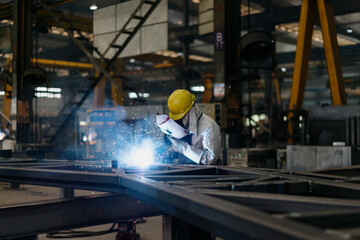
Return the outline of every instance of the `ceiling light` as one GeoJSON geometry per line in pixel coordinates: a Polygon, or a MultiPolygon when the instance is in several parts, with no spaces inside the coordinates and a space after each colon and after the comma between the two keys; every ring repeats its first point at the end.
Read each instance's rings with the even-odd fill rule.
{"type": "Polygon", "coordinates": [[[280,70],[283,72],[286,72],[287,69],[284,67],[283,66],[280,70]]]}
{"type": "Polygon", "coordinates": [[[57,93],[61,92],[61,88],[48,88],[47,91],[49,92],[53,92],[57,93]]]}
{"type": "Polygon", "coordinates": [[[93,11],[98,9],[98,7],[94,1],[90,7],[90,11],[91,9],[93,11]]]}
{"type": "Polygon", "coordinates": [[[205,91],[205,87],[203,86],[192,86],[191,89],[191,91],[198,92],[204,92],[205,91]]]}
{"type": "Polygon", "coordinates": [[[128,96],[129,94],[129,98],[133,99],[138,97],[138,95],[134,92],[129,92],[128,96]]]}
{"type": "Polygon", "coordinates": [[[353,33],[353,29],[351,28],[347,28],[346,31],[348,33],[353,33]]]}
{"type": "Polygon", "coordinates": [[[131,58],[129,61],[130,63],[134,63],[135,61],[135,59],[131,58]]]}
{"type": "Polygon", "coordinates": [[[147,98],[151,95],[150,94],[145,92],[146,93],[138,93],[139,98],[140,97],[147,98]]]}
{"type": "Polygon", "coordinates": [[[45,87],[36,87],[35,90],[38,91],[46,92],[47,90],[47,88],[45,87]]]}

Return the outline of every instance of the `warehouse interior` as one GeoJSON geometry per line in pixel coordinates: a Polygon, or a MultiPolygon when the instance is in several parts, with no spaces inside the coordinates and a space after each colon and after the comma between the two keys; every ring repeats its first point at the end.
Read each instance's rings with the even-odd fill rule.
{"type": "MultiPolygon", "coordinates": [[[[347,0],[52,0],[0,0],[0,239],[49,239],[53,238],[130,240],[253,239],[360,239],[360,2],[347,0]],[[183,163],[175,147],[179,140],[193,146],[194,140],[187,141],[161,126],[169,120],[179,124],[171,109],[171,95],[181,88],[193,98],[188,115],[195,106],[201,112],[197,122],[205,115],[219,128],[219,133],[203,143],[201,159],[214,155],[210,148],[216,142],[219,146],[219,157],[213,161],[183,163]],[[157,120],[162,116],[168,117],[163,123],[157,120]]],[[[186,137],[208,136],[185,129],[186,137]]]]}

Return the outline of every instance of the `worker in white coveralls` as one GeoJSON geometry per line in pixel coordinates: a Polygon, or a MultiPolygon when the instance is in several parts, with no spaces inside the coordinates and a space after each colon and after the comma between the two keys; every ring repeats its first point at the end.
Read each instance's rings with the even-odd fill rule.
{"type": "Polygon", "coordinates": [[[213,119],[201,112],[195,103],[195,96],[188,91],[183,89],[176,90],[169,96],[168,101],[169,117],[173,120],[185,130],[185,132],[179,140],[171,134],[168,134],[170,140],[174,151],[179,153],[179,163],[184,164],[218,164],[222,161],[220,159],[221,149],[221,138],[220,127],[213,119]]]}

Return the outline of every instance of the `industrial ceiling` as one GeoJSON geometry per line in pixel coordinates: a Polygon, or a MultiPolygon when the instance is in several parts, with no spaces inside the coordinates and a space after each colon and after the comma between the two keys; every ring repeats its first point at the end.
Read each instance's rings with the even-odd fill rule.
{"type": "MultiPolygon", "coordinates": [[[[202,84],[201,75],[214,71],[213,57],[214,59],[213,35],[209,33],[204,35],[198,35],[198,1],[190,1],[188,12],[189,26],[185,26],[185,6],[184,1],[168,0],[169,42],[168,49],[154,53],[124,58],[125,68],[121,74],[125,77],[124,86],[126,91],[149,92],[152,97],[148,99],[148,103],[164,103],[168,92],[179,87],[178,80],[191,71],[192,85],[197,86],[202,84]],[[183,37],[190,39],[190,65],[184,65],[183,54],[183,37]]],[[[277,60],[278,64],[276,71],[280,84],[281,93],[285,106],[290,94],[291,81],[296,47],[301,1],[283,0],[243,0],[241,6],[241,12],[242,36],[249,30],[260,28],[270,30],[276,42],[277,60]]],[[[336,28],[345,81],[345,87],[348,94],[349,103],[358,103],[360,91],[357,86],[359,80],[360,68],[358,68],[359,58],[360,10],[360,2],[347,0],[333,0],[336,28]]],[[[41,9],[34,7],[33,17],[35,21],[37,33],[33,46],[38,58],[90,63],[89,59],[85,55],[69,38],[65,32],[41,9]]],[[[309,79],[305,97],[305,107],[316,105],[331,101],[327,77],[326,64],[319,24],[318,20],[314,30],[312,45],[311,61],[309,67],[309,79]]],[[[114,0],[94,1],[87,0],[59,1],[47,1],[47,4],[55,4],[80,28],[91,38],[93,26],[93,11],[88,8],[95,3],[99,9],[123,2],[114,0]]],[[[62,86],[72,84],[71,81],[76,81],[74,70],[64,71],[52,67],[47,70],[53,72],[52,76],[61,80],[53,80],[54,84],[62,86]]],[[[5,26],[11,22],[13,1],[1,1],[0,10],[0,18],[5,26]]],[[[259,84],[252,82],[251,89],[255,93],[253,97],[262,96],[263,89],[259,88],[259,84]]],[[[10,54],[2,54],[3,65],[10,54]]],[[[39,6],[35,2],[33,6],[39,6]]]]}

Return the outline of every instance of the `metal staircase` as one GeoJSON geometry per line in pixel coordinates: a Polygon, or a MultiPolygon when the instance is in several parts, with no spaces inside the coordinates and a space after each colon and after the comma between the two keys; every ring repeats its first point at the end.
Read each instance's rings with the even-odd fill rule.
{"type": "Polygon", "coordinates": [[[56,137],[72,117],[85,101],[92,91],[104,76],[112,82],[112,78],[109,72],[113,64],[143,25],[153,11],[158,5],[161,0],[142,0],[122,28],[117,34],[106,50],[102,54],[97,48],[92,45],[91,41],[84,36],[81,31],[72,24],[72,22],[67,19],[63,12],[53,5],[50,5],[44,1],[40,4],[58,24],[67,32],[69,36],[80,49],[85,53],[92,63],[95,69],[101,73],[96,78],[91,81],[84,81],[79,88],[75,90],[69,100],[60,111],[57,117],[55,117],[43,134],[43,141],[50,143],[54,141],[56,137]],[[112,48],[117,50],[110,60],[105,60],[105,54],[112,48]],[[120,45],[114,44],[121,35],[125,35],[125,41],[120,45]],[[144,5],[150,6],[145,14],[141,14],[141,10],[144,5]],[[129,23],[135,21],[137,21],[136,26],[131,28],[131,30],[128,29],[129,23]],[[93,56],[92,52],[95,52],[99,57],[99,59],[93,56]],[[79,37],[75,37],[76,33],[79,37]]]}

